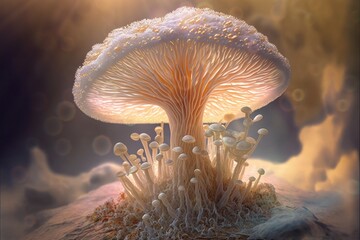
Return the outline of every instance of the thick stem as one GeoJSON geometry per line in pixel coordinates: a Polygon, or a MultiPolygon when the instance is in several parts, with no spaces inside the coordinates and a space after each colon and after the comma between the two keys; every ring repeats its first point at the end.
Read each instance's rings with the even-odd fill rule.
{"type": "MultiPolygon", "coordinates": [[[[199,161],[199,166],[196,166],[196,155],[192,151],[193,147],[197,146],[203,149],[205,148],[204,135],[202,119],[202,109],[201,112],[196,112],[185,111],[180,114],[168,114],[169,120],[169,125],[171,134],[170,141],[171,148],[178,146],[182,147],[184,153],[186,153],[189,157],[189,159],[185,161],[184,166],[182,166],[186,171],[186,175],[182,177],[184,183],[188,183],[192,176],[193,170],[197,168],[203,169],[207,169],[211,168],[209,161],[199,161]],[[182,138],[186,135],[192,135],[195,139],[195,143],[183,143],[182,138]]],[[[175,168],[179,167],[179,163],[175,162],[175,168]]],[[[176,161],[174,153],[172,158],[176,161]]]]}

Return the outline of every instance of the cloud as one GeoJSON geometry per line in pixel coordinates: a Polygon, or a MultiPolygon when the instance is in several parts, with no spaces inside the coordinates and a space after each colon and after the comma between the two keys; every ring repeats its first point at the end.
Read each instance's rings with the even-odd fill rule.
{"type": "Polygon", "coordinates": [[[121,166],[113,163],[105,163],[77,176],[68,176],[56,173],[49,168],[47,159],[45,154],[41,149],[36,147],[31,150],[32,157],[30,166],[24,174],[22,180],[17,182],[11,187],[1,186],[1,239],[20,239],[24,233],[38,226],[44,219],[36,219],[34,214],[43,210],[55,208],[69,203],[86,193],[110,182],[116,181],[116,174],[121,168],[121,166]]]}

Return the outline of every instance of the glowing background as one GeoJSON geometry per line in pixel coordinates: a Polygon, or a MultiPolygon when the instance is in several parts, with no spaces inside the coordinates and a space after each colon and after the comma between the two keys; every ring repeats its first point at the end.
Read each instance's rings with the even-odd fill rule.
{"type": "MultiPolygon", "coordinates": [[[[22,179],[30,164],[30,149],[34,146],[40,147],[47,155],[50,168],[62,178],[77,177],[80,173],[89,171],[100,164],[108,161],[120,162],[112,153],[112,145],[119,140],[130,144],[129,135],[133,132],[153,132],[154,125],[127,126],[102,123],[89,118],[75,107],[71,92],[75,71],[82,63],[91,46],[102,41],[111,30],[138,20],[162,16],[180,6],[208,7],[241,18],[267,36],[289,60],[292,68],[292,79],[285,95],[259,111],[265,116],[263,124],[271,131],[255,153],[254,157],[269,160],[269,167],[291,182],[306,190],[324,190],[349,187],[348,191],[354,191],[358,195],[359,141],[359,5],[358,1],[342,0],[244,0],[200,1],[135,0],[131,1],[107,0],[100,1],[88,0],[43,1],[39,0],[3,0],[0,5],[0,103],[2,111],[0,135],[1,185],[4,193],[24,194],[12,191],[22,179]],[[270,162],[286,162],[286,164],[273,166],[270,162]]],[[[65,201],[55,201],[51,207],[63,204],[72,199],[65,201]]],[[[31,208],[22,211],[27,214],[37,211],[31,208]]],[[[139,146],[130,145],[130,151],[135,152],[139,146]]],[[[6,199],[2,193],[2,207],[6,199]]],[[[239,122],[233,122],[234,128],[239,122]]],[[[53,189],[59,182],[55,181],[53,189]]]]}

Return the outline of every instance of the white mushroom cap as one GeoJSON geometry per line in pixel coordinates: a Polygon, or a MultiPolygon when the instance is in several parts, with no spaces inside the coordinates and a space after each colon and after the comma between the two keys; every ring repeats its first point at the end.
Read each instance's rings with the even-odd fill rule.
{"type": "Polygon", "coordinates": [[[150,215],[146,213],[146,215],[145,213],[142,217],[142,220],[146,221],[150,220],[150,215]]]}
{"type": "Polygon", "coordinates": [[[211,137],[215,134],[214,133],[211,129],[207,129],[206,131],[205,129],[205,136],[207,137],[211,137]]]}
{"type": "Polygon", "coordinates": [[[256,178],[252,176],[250,178],[249,176],[249,181],[253,182],[254,180],[255,182],[256,178]]]}
{"type": "Polygon", "coordinates": [[[183,142],[188,143],[194,143],[195,142],[195,138],[193,136],[189,135],[185,135],[182,139],[183,142]]]}
{"type": "Polygon", "coordinates": [[[283,93],[287,86],[290,74],[290,70],[288,62],[278,51],[274,45],[268,42],[265,36],[257,32],[255,28],[236,18],[208,9],[202,9],[183,7],[169,13],[165,17],[139,21],[122,28],[113,30],[102,44],[95,45],[87,55],[82,67],[78,69],[73,90],[75,101],[79,108],[91,117],[107,122],[118,123],[157,123],[161,121],[168,121],[165,109],[175,105],[174,96],[180,91],[180,87],[186,91],[191,88],[202,98],[201,103],[205,105],[203,117],[203,122],[217,122],[219,117],[231,112],[240,117],[239,104],[251,107],[254,111],[272,101],[283,93]],[[179,79],[173,77],[180,63],[190,67],[186,70],[195,77],[189,82],[187,78],[179,79]]]}
{"type": "Polygon", "coordinates": [[[132,166],[129,171],[129,174],[133,174],[137,172],[138,170],[139,169],[135,166],[132,166]]]}
{"type": "Polygon", "coordinates": [[[200,154],[201,154],[201,150],[200,147],[196,146],[194,148],[193,146],[192,152],[197,155],[200,154]]]}
{"type": "Polygon", "coordinates": [[[178,191],[185,191],[185,187],[182,185],[181,184],[178,188],[178,191]]]}
{"type": "Polygon", "coordinates": [[[160,153],[156,155],[156,159],[157,161],[161,161],[163,158],[164,157],[163,154],[160,153]]]}
{"type": "Polygon", "coordinates": [[[146,141],[147,141],[147,142],[151,140],[151,138],[148,134],[144,133],[142,133],[139,135],[141,140],[146,141]]]}
{"type": "Polygon", "coordinates": [[[158,195],[158,199],[162,200],[165,199],[166,199],[166,194],[162,192],[158,195]]]}
{"type": "Polygon", "coordinates": [[[264,128],[262,128],[258,130],[258,134],[260,135],[264,135],[263,136],[268,134],[268,130],[264,128]]]}
{"type": "Polygon", "coordinates": [[[209,127],[212,131],[217,132],[222,132],[226,130],[224,126],[223,125],[218,123],[213,123],[215,124],[211,124],[209,127]]]}
{"type": "Polygon", "coordinates": [[[140,148],[142,149],[138,149],[137,152],[138,155],[143,155],[144,151],[144,149],[140,148]]]}
{"type": "Polygon", "coordinates": [[[197,178],[194,177],[190,179],[190,182],[194,184],[197,184],[198,182],[197,178]]]}
{"type": "Polygon", "coordinates": [[[141,138],[140,137],[138,133],[132,133],[130,136],[131,139],[135,141],[137,141],[141,138]]]}
{"type": "Polygon", "coordinates": [[[160,144],[159,147],[160,151],[167,151],[171,148],[170,147],[168,144],[164,143],[160,144]]]}
{"type": "Polygon", "coordinates": [[[125,144],[121,142],[119,142],[115,144],[113,150],[115,155],[118,156],[122,155],[123,154],[128,150],[125,144]]]}
{"type": "Polygon", "coordinates": [[[185,153],[181,153],[178,157],[179,160],[187,160],[188,159],[188,155],[185,153]]]}
{"type": "Polygon", "coordinates": [[[172,150],[173,152],[178,153],[182,153],[183,151],[183,150],[179,145],[178,147],[174,147],[172,150]]]}
{"type": "Polygon", "coordinates": [[[137,158],[138,157],[134,154],[130,154],[129,157],[128,157],[131,162],[136,160],[137,158]]]}
{"type": "Polygon", "coordinates": [[[223,144],[222,140],[216,140],[213,142],[215,146],[222,146],[223,144]]]}
{"type": "Polygon", "coordinates": [[[225,136],[227,137],[223,137],[222,140],[225,146],[230,147],[231,147],[235,146],[236,142],[236,139],[233,137],[225,136]]]}
{"type": "Polygon", "coordinates": [[[152,206],[155,207],[159,207],[160,205],[160,201],[156,199],[152,201],[152,206]]]}
{"type": "Polygon", "coordinates": [[[252,146],[249,142],[245,141],[241,141],[237,143],[236,148],[238,150],[243,151],[250,150],[250,149],[252,146]]]}
{"type": "Polygon", "coordinates": [[[154,141],[152,141],[149,145],[150,148],[158,148],[159,146],[158,142],[154,141]]]}
{"type": "Polygon", "coordinates": [[[264,175],[265,174],[265,170],[263,168],[259,168],[258,171],[258,172],[260,175],[264,175]]]}
{"type": "Polygon", "coordinates": [[[151,164],[147,162],[141,164],[141,169],[144,170],[151,168],[151,164]]]}

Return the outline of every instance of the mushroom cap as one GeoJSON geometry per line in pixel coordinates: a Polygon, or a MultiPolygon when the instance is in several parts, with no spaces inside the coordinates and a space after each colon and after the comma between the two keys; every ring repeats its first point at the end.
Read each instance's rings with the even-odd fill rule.
{"type": "Polygon", "coordinates": [[[170,147],[168,144],[164,143],[160,144],[159,147],[160,151],[167,151],[171,148],[170,147]]]}
{"type": "Polygon", "coordinates": [[[194,95],[202,97],[200,101],[204,106],[203,122],[217,122],[219,117],[232,112],[238,117],[242,115],[238,105],[248,106],[254,111],[274,100],[284,92],[287,86],[290,75],[290,69],[288,61],[280,54],[275,46],[267,41],[267,37],[257,32],[255,28],[234,17],[213,11],[209,9],[200,9],[188,7],[182,7],[161,18],[146,19],[112,31],[102,44],[94,45],[92,49],[87,55],[83,65],[77,71],[73,91],[75,101],[78,107],[89,116],[102,121],[116,123],[149,123],[168,122],[166,111],[171,111],[171,106],[177,103],[175,96],[181,97],[192,91],[194,95]]]}
{"type": "Polygon", "coordinates": [[[182,185],[181,184],[178,188],[178,191],[185,191],[185,187],[182,185]]]}
{"type": "Polygon", "coordinates": [[[151,140],[151,137],[146,133],[141,133],[139,136],[141,140],[146,141],[147,142],[151,140]]]}
{"type": "Polygon", "coordinates": [[[236,148],[237,150],[244,151],[250,150],[252,146],[251,143],[250,143],[246,141],[241,141],[237,143],[236,148]]]}
{"type": "Polygon", "coordinates": [[[144,170],[151,168],[151,164],[147,162],[145,162],[141,164],[141,169],[144,170]]]}
{"type": "Polygon", "coordinates": [[[265,174],[265,170],[263,168],[259,168],[258,171],[258,172],[260,175],[264,175],[265,174]]]}
{"type": "Polygon", "coordinates": [[[166,199],[166,194],[162,192],[158,195],[158,199],[162,200],[166,199]]]}
{"type": "Polygon", "coordinates": [[[163,154],[160,153],[156,155],[156,159],[157,161],[161,161],[163,158],[164,157],[163,154]]]}
{"type": "Polygon", "coordinates": [[[121,142],[119,142],[115,144],[113,150],[113,151],[116,156],[119,156],[126,152],[127,152],[128,149],[127,148],[125,144],[121,142]]]}
{"type": "Polygon", "coordinates": [[[141,148],[137,150],[137,154],[139,155],[143,155],[144,151],[145,150],[141,148]]]}
{"type": "Polygon", "coordinates": [[[226,130],[224,126],[223,125],[218,123],[214,123],[215,124],[211,124],[209,127],[209,129],[210,129],[215,132],[222,132],[226,130]]]}
{"type": "Polygon", "coordinates": [[[158,142],[154,141],[152,141],[149,145],[149,147],[153,149],[154,148],[158,148],[159,146],[158,142]]]}
{"type": "Polygon", "coordinates": [[[197,184],[198,182],[197,178],[194,177],[190,179],[190,182],[194,184],[197,184]]]}
{"type": "Polygon", "coordinates": [[[189,135],[185,135],[184,137],[183,135],[182,141],[185,143],[194,143],[195,142],[195,138],[193,136],[189,135]]]}
{"type": "Polygon", "coordinates": [[[130,154],[128,157],[129,160],[131,161],[135,161],[137,158],[138,157],[134,154],[130,154]]]}
{"type": "Polygon", "coordinates": [[[195,146],[194,148],[193,146],[192,153],[197,154],[195,155],[201,154],[201,148],[197,146],[195,146]]]}
{"type": "Polygon", "coordinates": [[[129,171],[129,174],[133,174],[137,172],[138,170],[139,169],[135,166],[132,166],[129,171]]]}
{"type": "Polygon", "coordinates": [[[236,139],[233,137],[225,136],[227,137],[223,137],[222,140],[225,146],[230,147],[232,147],[236,145],[236,139]]]}
{"type": "Polygon", "coordinates": [[[175,147],[172,149],[173,152],[178,153],[182,153],[183,151],[183,149],[179,146],[175,147]]]}
{"type": "Polygon", "coordinates": [[[249,176],[249,181],[253,182],[254,180],[255,182],[256,178],[252,176],[250,178],[249,176]]]}
{"type": "Polygon", "coordinates": [[[130,136],[131,139],[135,141],[137,141],[141,138],[140,137],[138,133],[132,133],[130,136]]]}
{"type": "Polygon", "coordinates": [[[263,136],[268,134],[268,130],[266,128],[262,128],[258,130],[258,134],[260,135],[264,135],[263,136]]]}
{"type": "Polygon", "coordinates": [[[146,215],[145,213],[142,217],[142,220],[146,221],[150,220],[150,215],[146,213],[146,215]]]}
{"type": "Polygon", "coordinates": [[[153,207],[157,207],[160,206],[160,201],[156,199],[152,201],[152,205],[153,207]]]}
{"type": "Polygon", "coordinates": [[[187,160],[188,159],[188,155],[186,153],[182,153],[178,156],[178,160],[187,160]]]}

